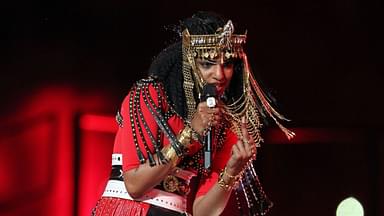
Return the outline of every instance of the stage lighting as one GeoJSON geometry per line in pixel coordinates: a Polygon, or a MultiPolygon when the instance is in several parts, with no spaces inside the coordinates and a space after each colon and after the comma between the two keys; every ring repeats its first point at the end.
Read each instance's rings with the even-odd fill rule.
{"type": "Polygon", "coordinates": [[[338,206],[336,212],[336,216],[364,216],[364,211],[363,207],[358,200],[353,197],[351,197],[344,199],[338,206]]]}

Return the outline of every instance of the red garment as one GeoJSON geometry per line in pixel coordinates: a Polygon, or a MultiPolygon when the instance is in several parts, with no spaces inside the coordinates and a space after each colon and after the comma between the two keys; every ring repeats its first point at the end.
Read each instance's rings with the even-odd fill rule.
{"type": "Polygon", "coordinates": [[[98,201],[97,206],[92,214],[92,215],[103,216],[121,215],[124,216],[146,216],[150,206],[149,204],[142,202],[138,202],[120,198],[104,197],[103,197],[98,201]]]}
{"type": "MultiPolygon", "coordinates": [[[[123,156],[123,170],[124,172],[139,166],[140,164],[134,142],[133,132],[131,124],[131,120],[129,107],[130,98],[134,91],[130,91],[128,95],[124,100],[121,109],[121,113],[124,122],[122,127],[120,127],[117,133],[114,145],[114,153],[121,153],[123,156]]],[[[224,167],[230,156],[232,145],[237,142],[237,136],[227,128],[226,138],[221,149],[213,155],[212,174],[201,181],[197,194],[199,196],[206,194],[209,190],[218,180],[218,174],[224,167]]],[[[140,98],[140,104],[134,104],[131,108],[140,107],[144,118],[154,137],[157,137],[158,126],[152,114],[143,100],[143,94],[141,91],[140,98]]],[[[160,101],[158,101],[158,95],[153,85],[149,85],[149,92],[151,97],[158,106],[159,102],[160,102],[163,108],[162,112],[166,113],[170,108],[166,100],[165,92],[160,90],[160,101]]],[[[167,122],[174,134],[178,134],[184,127],[183,119],[177,115],[173,115],[167,122]]],[[[146,133],[143,134],[150,150],[154,153],[154,148],[150,139],[146,133]]],[[[147,158],[146,150],[145,150],[144,145],[141,139],[138,139],[141,151],[144,153],[145,158],[147,158]]],[[[170,144],[169,139],[164,135],[162,135],[162,145],[165,146],[170,144]]],[[[144,128],[141,121],[140,125],[134,125],[136,133],[139,129],[138,127],[144,128]]],[[[195,152],[199,149],[194,149],[189,152],[195,152]]]]}
{"type": "MultiPolygon", "coordinates": [[[[125,172],[134,168],[138,167],[140,163],[135,143],[135,138],[145,159],[148,159],[147,149],[153,153],[154,149],[153,141],[146,131],[145,126],[151,131],[153,138],[157,139],[159,128],[156,122],[153,114],[148,107],[149,104],[152,108],[160,106],[162,115],[164,115],[172,109],[168,103],[163,89],[157,87],[153,83],[148,85],[148,93],[141,88],[133,87],[123,102],[120,111],[123,121],[117,132],[115,139],[113,152],[118,153],[123,155],[123,171],[125,172]],[[139,97],[140,103],[134,104],[130,104],[134,96],[139,97]],[[155,105],[146,103],[143,98],[152,99],[155,105]],[[146,126],[141,118],[142,117],[146,123],[146,126]],[[148,144],[146,148],[144,143],[148,144]]],[[[226,137],[221,146],[212,156],[212,171],[210,175],[206,176],[202,176],[200,182],[192,181],[198,183],[196,197],[201,196],[206,194],[218,180],[218,176],[220,172],[225,166],[230,156],[232,147],[237,141],[237,137],[229,128],[225,130],[226,132],[226,137]]],[[[174,134],[177,135],[184,127],[183,119],[174,112],[166,121],[174,134]]],[[[170,144],[168,137],[160,130],[160,143],[159,150],[170,144]]],[[[190,150],[190,154],[194,154],[201,148],[199,143],[195,142],[190,150]]],[[[188,211],[192,213],[191,199],[188,203],[188,211]]],[[[123,205],[128,205],[137,204],[137,202],[129,201],[131,202],[124,202],[123,205]]],[[[119,200],[117,203],[121,204],[124,201],[119,200]]],[[[104,197],[100,201],[106,202],[104,197]]],[[[213,146],[214,151],[218,146],[213,146]]],[[[107,204],[111,207],[107,202],[101,206],[107,204]]],[[[193,170],[197,173],[197,169],[193,170]]]]}

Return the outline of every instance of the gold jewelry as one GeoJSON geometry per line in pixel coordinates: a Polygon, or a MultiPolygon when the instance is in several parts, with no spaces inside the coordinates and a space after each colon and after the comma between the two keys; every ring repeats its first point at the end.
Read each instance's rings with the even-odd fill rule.
{"type": "Polygon", "coordinates": [[[228,191],[232,190],[232,189],[237,182],[239,178],[238,175],[234,176],[227,173],[227,167],[225,167],[223,171],[220,173],[219,178],[218,185],[226,191],[228,191]],[[229,180],[229,182],[228,183],[224,181],[224,176],[227,176],[229,180]]]}
{"type": "MultiPolygon", "coordinates": [[[[183,147],[184,149],[188,149],[189,145],[191,144],[191,140],[199,141],[200,142],[199,136],[196,131],[195,131],[188,125],[187,124],[177,137],[178,141],[183,147]]],[[[177,165],[180,160],[174,148],[170,145],[164,147],[161,151],[167,161],[171,162],[173,167],[177,165]]]]}
{"type": "Polygon", "coordinates": [[[213,112],[210,116],[209,120],[211,121],[215,120],[213,119],[215,118],[213,112]]]}
{"type": "Polygon", "coordinates": [[[164,156],[166,160],[172,164],[172,167],[176,167],[176,166],[180,160],[180,158],[178,157],[176,152],[174,148],[170,145],[169,145],[165,147],[161,150],[161,151],[164,156]]]}
{"type": "Polygon", "coordinates": [[[245,145],[249,145],[249,141],[245,139],[243,139],[243,144],[245,145]]]}
{"type": "Polygon", "coordinates": [[[190,35],[188,29],[185,29],[182,33],[182,44],[183,76],[184,80],[183,84],[184,92],[187,101],[187,119],[191,120],[195,111],[197,103],[195,99],[197,95],[201,93],[205,82],[201,73],[195,63],[195,58],[208,58],[212,59],[216,58],[220,55],[227,59],[236,57],[240,58],[244,54],[243,46],[246,42],[246,34],[240,35],[233,34],[234,27],[230,19],[225,26],[221,28],[218,28],[216,34],[202,35],[190,35]]]}
{"type": "Polygon", "coordinates": [[[215,34],[199,35],[191,35],[186,28],[182,33],[183,74],[184,82],[184,90],[187,102],[187,108],[188,120],[192,119],[193,114],[195,111],[197,103],[193,94],[201,94],[203,86],[205,82],[200,71],[196,65],[195,58],[203,58],[214,59],[220,57],[227,58],[237,58],[241,59],[243,63],[242,76],[242,86],[243,94],[230,104],[227,104],[224,108],[227,115],[227,120],[232,123],[232,129],[241,138],[241,117],[246,116],[249,121],[248,132],[258,147],[263,140],[260,135],[260,129],[262,125],[260,119],[260,112],[273,119],[277,125],[285,134],[290,139],[296,135],[282,125],[279,120],[290,121],[275,110],[270,103],[267,96],[263,91],[253,74],[249,65],[246,54],[243,48],[246,42],[247,37],[246,33],[242,35],[233,34],[235,28],[230,20],[221,28],[218,28],[215,34]]]}
{"type": "Polygon", "coordinates": [[[223,171],[223,175],[225,175],[232,180],[236,179],[237,177],[237,175],[230,175],[227,171],[227,167],[225,167],[223,171]]]}
{"type": "Polygon", "coordinates": [[[233,34],[234,30],[233,22],[230,19],[223,28],[218,28],[215,34],[201,35],[190,35],[187,28],[183,32],[183,44],[187,50],[190,55],[194,58],[200,57],[201,58],[207,58],[214,59],[223,54],[226,59],[240,57],[243,52],[243,46],[246,42],[246,34],[240,35],[233,34]]]}
{"type": "Polygon", "coordinates": [[[179,181],[176,177],[172,175],[168,175],[163,181],[163,189],[164,187],[165,191],[170,192],[175,192],[177,189],[178,191],[179,181]]]}
{"type": "Polygon", "coordinates": [[[203,143],[203,139],[199,133],[195,131],[191,125],[191,122],[187,121],[185,121],[186,129],[188,126],[188,129],[187,130],[191,129],[189,130],[191,131],[187,131],[190,132],[191,133],[191,137],[190,138],[194,141],[198,142],[203,143]]]}
{"type": "Polygon", "coordinates": [[[191,135],[192,140],[202,143],[203,141],[203,140],[199,134],[191,127],[192,133],[192,137],[191,135]]]}
{"type": "Polygon", "coordinates": [[[190,127],[187,125],[181,132],[178,136],[178,140],[184,147],[188,148],[188,147],[190,144],[191,143],[192,131],[191,127],[190,127]]]}
{"type": "Polygon", "coordinates": [[[221,177],[218,182],[219,186],[225,190],[226,191],[231,191],[233,187],[233,186],[226,183],[225,182],[221,177]]]}

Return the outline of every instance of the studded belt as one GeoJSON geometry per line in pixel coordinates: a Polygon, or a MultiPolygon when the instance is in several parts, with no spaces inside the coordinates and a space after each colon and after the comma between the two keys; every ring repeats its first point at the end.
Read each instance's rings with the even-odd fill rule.
{"type": "Polygon", "coordinates": [[[177,167],[172,171],[171,175],[166,176],[164,180],[158,185],[155,188],[166,191],[167,192],[175,193],[182,196],[188,195],[190,191],[190,181],[192,177],[196,175],[194,172],[189,171],[181,169],[177,167]]]}
{"type": "Polygon", "coordinates": [[[109,180],[107,184],[106,188],[102,196],[105,197],[114,197],[132,200],[144,202],[150,204],[161,207],[173,210],[182,213],[186,212],[187,205],[186,198],[177,194],[168,192],[154,188],[138,199],[133,199],[129,194],[126,189],[123,181],[117,180],[109,180]]]}

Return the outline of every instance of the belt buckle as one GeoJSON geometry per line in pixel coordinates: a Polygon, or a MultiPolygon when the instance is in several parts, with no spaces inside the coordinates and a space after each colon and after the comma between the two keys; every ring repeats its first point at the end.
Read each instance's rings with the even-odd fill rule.
{"type": "Polygon", "coordinates": [[[178,190],[179,185],[179,181],[175,176],[169,175],[163,180],[163,189],[164,187],[165,191],[170,192],[174,192],[178,190]]]}
{"type": "Polygon", "coordinates": [[[163,181],[163,187],[165,191],[173,193],[177,192],[178,194],[182,195],[186,195],[190,192],[190,188],[187,182],[177,179],[179,178],[173,175],[168,175],[163,181]]]}

